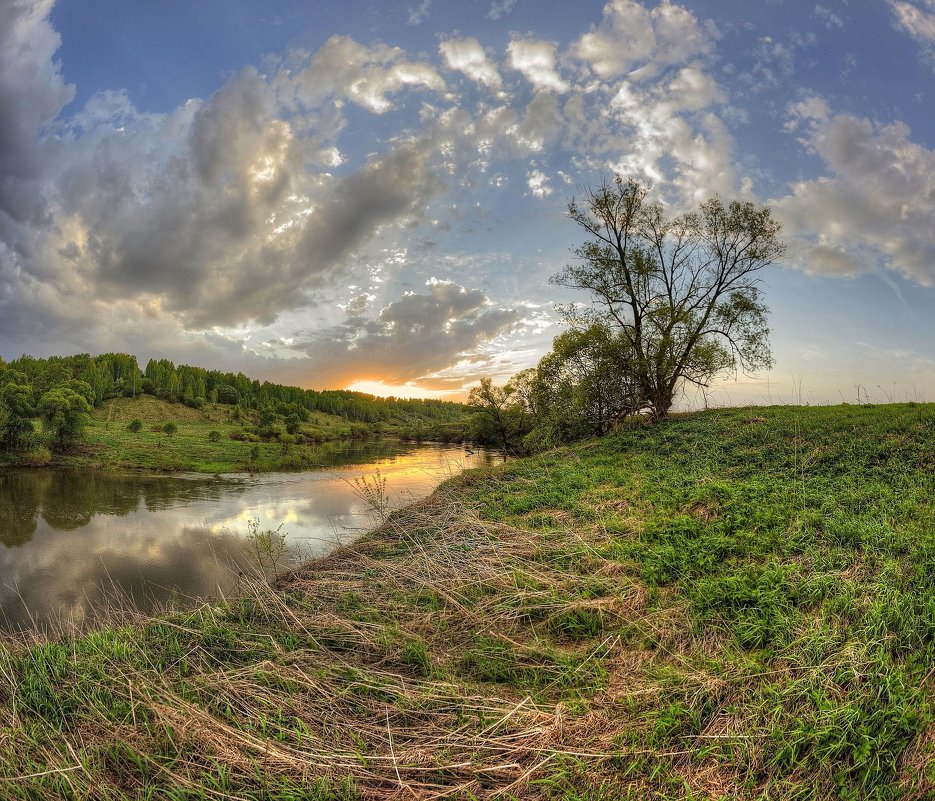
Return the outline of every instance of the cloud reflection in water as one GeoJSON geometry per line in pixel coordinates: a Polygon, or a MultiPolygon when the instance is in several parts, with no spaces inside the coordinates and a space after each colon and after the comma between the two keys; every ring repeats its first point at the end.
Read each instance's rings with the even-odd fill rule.
{"type": "Polygon", "coordinates": [[[466,461],[460,448],[399,446],[395,455],[366,463],[307,472],[230,478],[131,476],[39,470],[1,472],[0,480],[0,628],[23,628],[63,620],[81,624],[119,597],[146,612],[174,599],[209,597],[233,588],[239,570],[252,569],[246,523],[258,517],[262,529],[281,527],[288,534],[289,559],[319,557],[375,523],[352,483],[355,478],[372,475],[377,467],[387,479],[393,505],[401,505],[429,494],[442,479],[493,458],[479,453],[466,461]]]}

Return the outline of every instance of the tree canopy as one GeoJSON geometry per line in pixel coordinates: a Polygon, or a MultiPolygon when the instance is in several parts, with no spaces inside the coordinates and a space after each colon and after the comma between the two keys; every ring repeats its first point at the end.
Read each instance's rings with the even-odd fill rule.
{"type": "Polygon", "coordinates": [[[597,325],[619,334],[629,367],[627,377],[637,391],[639,406],[658,418],[666,416],[679,392],[688,384],[705,389],[716,375],[738,370],[748,373],[772,364],[768,342],[767,309],[761,300],[758,273],[784,255],[779,226],[768,207],[735,200],[726,204],[716,196],[701,203],[696,211],[669,218],[661,201],[651,199],[649,189],[638,181],[616,177],[586,191],[582,200],[569,203],[568,214],[589,236],[574,252],[578,260],[553,277],[554,283],[588,292],[591,305],[566,309],[566,322],[581,332],[597,325]]]}

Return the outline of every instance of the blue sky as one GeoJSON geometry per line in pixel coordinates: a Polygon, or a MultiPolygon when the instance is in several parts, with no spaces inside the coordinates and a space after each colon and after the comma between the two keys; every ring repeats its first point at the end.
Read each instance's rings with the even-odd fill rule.
{"type": "Polygon", "coordinates": [[[288,2],[77,0],[5,0],[0,18],[0,356],[116,350],[228,368],[305,386],[352,386],[390,393],[458,395],[484,374],[503,378],[536,362],[561,328],[554,304],[584,299],[548,284],[581,236],[563,213],[570,197],[604,173],[620,171],[649,181],[674,211],[713,194],[770,203],[783,223],[789,258],[765,275],[776,367],[768,373],[718,382],[713,402],[852,401],[858,397],[935,400],[935,231],[935,0],[806,0],[568,3],[515,0],[308,3],[288,2]]]}

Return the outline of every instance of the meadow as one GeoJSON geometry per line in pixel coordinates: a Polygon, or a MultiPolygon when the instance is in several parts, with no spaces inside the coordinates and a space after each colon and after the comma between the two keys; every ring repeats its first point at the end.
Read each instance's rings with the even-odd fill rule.
{"type": "Polygon", "coordinates": [[[10,466],[51,466],[65,468],[214,473],[307,469],[319,466],[322,443],[372,436],[380,432],[375,427],[323,412],[310,412],[308,421],[299,425],[300,442],[267,441],[248,432],[257,422],[257,412],[243,409],[241,420],[233,419],[230,405],[205,404],[200,410],[143,395],[135,398],[113,398],[94,410],[80,441],[53,453],[46,450],[0,453],[4,463],[10,466]],[[131,431],[128,427],[134,419],[141,422],[140,431],[131,431]],[[167,435],[166,424],[174,424],[174,430],[167,435]]]}
{"type": "Polygon", "coordinates": [[[609,436],[452,478],[428,501],[391,515],[381,528],[356,543],[268,583],[246,579],[237,598],[145,619],[117,615],[101,630],[8,642],[0,651],[0,793],[4,798],[333,799],[375,798],[656,799],[920,799],[935,798],[935,522],[935,405],[901,404],[876,406],[786,407],[712,410],[653,423],[632,422],[609,436]]]}

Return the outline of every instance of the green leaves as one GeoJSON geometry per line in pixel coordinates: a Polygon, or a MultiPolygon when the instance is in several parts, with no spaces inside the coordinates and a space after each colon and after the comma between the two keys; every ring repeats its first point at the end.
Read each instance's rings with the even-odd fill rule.
{"type": "Polygon", "coordinates": [[[62,445],[78,440],[92,408],[87,399],[70,387],[59,387],[48,391],[41,397],[36,410],[43,421],[44,428],[50,433],[54,442],[62,445]]]}
{"type": "MultiPolygon", "coordinates": [[[[597,188],[587,190],[582,206],[572,200],[567,213],[590,237],[573,251],[578,261],[551,278],[554,283],[586,291],[591,295],[592,307],[565,317],[568,324],[578,328],[600,323],[618,331],[633,349],[628,381],[641,389],[639,407],[659,418],[667,415],[678,393],[687,383],[704,389],[716,375],[738,368],[747,372],[771,365],[765,307],[759,300],[756,273],[781,258],[786,249],[779,237],[781,227],[768,207],[734,201],[726,205],[718,196],[702,202],[696,212],[669,218],[661,202],[649,200],[649,189],[631,178],[616,176],[612,182],[605,179],[597,188]]],[[[616,381],[616,376],[606,375],[606,382],[616,381]]]]}

